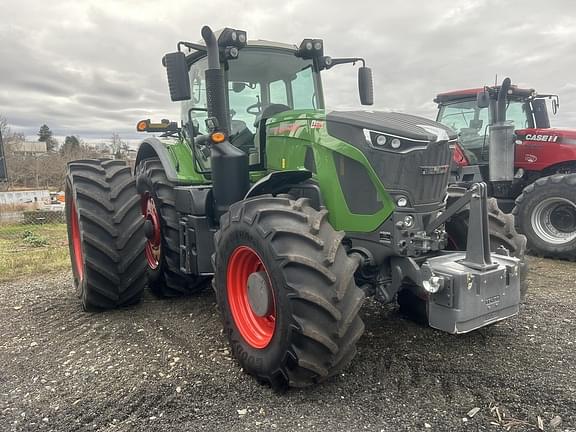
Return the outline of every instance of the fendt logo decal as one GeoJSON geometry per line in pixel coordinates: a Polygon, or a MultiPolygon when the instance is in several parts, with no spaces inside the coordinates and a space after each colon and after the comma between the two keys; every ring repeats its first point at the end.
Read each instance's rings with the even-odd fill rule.
{"type": "Polygon", "coordinates": [[[281,126],[269,128],[267,132],[270,135],[279,135],[294,132],[304,126],[301,124],[294,123],[294,124],[281,125],[281,126]]]}
{"type": "Polygon", "coordinates": [[[550,135],[532,134],[528,134],[525,136],[525,140],[530,141],[552,142],[557,142],[557,141],[559,137],[556,135],[550,135]]]}

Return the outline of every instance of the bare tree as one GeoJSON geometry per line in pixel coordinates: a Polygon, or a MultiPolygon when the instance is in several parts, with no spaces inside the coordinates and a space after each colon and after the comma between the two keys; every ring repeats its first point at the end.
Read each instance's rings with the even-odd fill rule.
{"type": "Polygon", "coordinates": [[[111,138],[110,149],[111,147],[111,153],[115,159],[124,159],[127,157],[129,150],[129,146],[127,142],[122,140],[119,134],[114,131],[111,138]]]}

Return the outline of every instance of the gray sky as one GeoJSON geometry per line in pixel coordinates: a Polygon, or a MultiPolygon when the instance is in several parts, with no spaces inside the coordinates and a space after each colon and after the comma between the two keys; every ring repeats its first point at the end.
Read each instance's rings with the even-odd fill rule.
{"type": "MultiPolygon", "coordinates": [[[[138,119],[179,119],[179,106],[169,101],[165,72],[160,62],[164,53],[174,50],[177,40],[199,40],[201,25],[208,24],[214,29],[226,26],[247,30],[249,38],[298,43],[305,37],[323,37],[327,56],[364,56],[374,72],[376,108],[391,109],[433,117],[436,109],[431,99],[440,91],[491,84],[496,73],[501,78],[509,75],[514,83],[533,87],[540,91],[560,93],[561,109],[552,124],[576,128],[576,3],[569,0],[498,0],[494,1],[452,0],[309,1],[293,0],[278,1],[110,0],[0,0],[0,114],[8,118],[13,130],[20,131],[32,138],[41,124],[47,123],[57,136],[76,134],[83,138],[108,138],[114,130],[126,138],[138,137],[134,131],[138,119]]],[[[356,72],[350,67],[342,66],[324,73],[324,83],[328,105],[333,108],[359,106],[356,84],[356,72]]]]}

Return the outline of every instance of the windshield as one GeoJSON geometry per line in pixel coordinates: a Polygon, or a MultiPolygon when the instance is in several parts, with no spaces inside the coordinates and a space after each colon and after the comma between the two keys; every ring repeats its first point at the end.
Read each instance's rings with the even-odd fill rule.
{"type": "MultiPolygon", "coordinates": [[[[489,108],[478,108],[476,99],[468,100],[441,106],[438,114],[437,121],[451,128],[458,133],[460,142],[471,162],[488,161],[488,127],[493,120],[489,108]]],[[[515,129],[522,129],[528,127],[528,119],[525,102],[512,100],[507,104],[506,115],[507,120],[513,122],[515,129]]]]}
{"type": "MultiPolygon", "coordinates": [[[[230,142],[249,154],[250,165],[258,165],[260,161],[260,151],[258,139],[255,139],[256,125],[260,118],[262,111],[269,105],[276,104],[284,106],[286,110],[311,109],[323,108],[318,101],[317,95],[320,91],[319,74],[313,71],[313,60],[306,60],[295,56],[293,51],[289,50],[251,47],[241,49],[238,59],[229,61],[226,75],[228,90],[227,94],[230,114],[230,142]]],[[[205,122],[207,116],[205,74],[207,67],[207,58],[201,58],[190,67],[190,74],[192,98],[182,104],[182,123],[187,124],[189,113],[199,136],[208,133],[205,122]]],[[[200,162],[204,169],[208,169],[209,157],[200,162]]]]}

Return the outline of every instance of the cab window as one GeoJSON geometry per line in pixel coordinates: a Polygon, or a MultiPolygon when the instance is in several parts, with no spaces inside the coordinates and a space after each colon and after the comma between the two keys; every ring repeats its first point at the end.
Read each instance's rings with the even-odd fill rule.
{"type": "Polygon", "coordinates": [[[286,84],[283,80],[278,80],[270,83],[269,89],[270,91],[270,102],[275,104],[279,104],[288,105],[288,100],[286,84]]]}
{"type": "Polygon", "coordinates": [[[481,159],[488,127],[490,121],[488,108],[479,108],[475,100],[470,100],[441,106],[439,113],[438,121],[451,128],[458,133],[460,142],[468,156],[472,153],[474,158],[481,159]]]}

